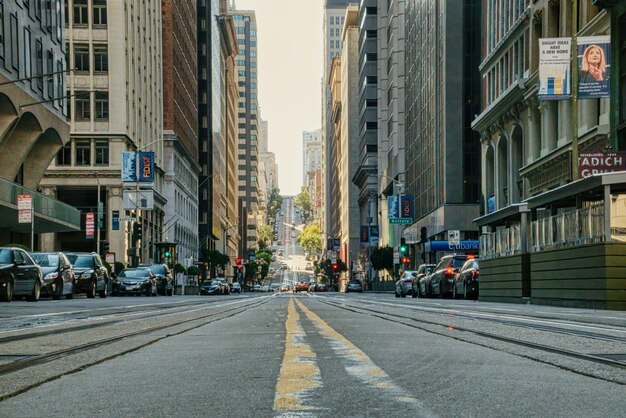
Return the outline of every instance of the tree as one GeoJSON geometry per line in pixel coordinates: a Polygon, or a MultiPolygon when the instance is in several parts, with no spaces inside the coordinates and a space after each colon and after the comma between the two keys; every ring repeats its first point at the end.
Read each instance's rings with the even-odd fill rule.
{"type": "Polygon", "coordinates": [[[375,249],[370,256],[370,260],[373,268],[378,271],[382,270],[393,271],[393,248],[387,246],[381,247],[375,249]]]}
{"type": "Polygon", "coordinates": [[[266,243],[271,242],[273,235],[273,229],[268,225],[261,225],[259,229],[258,230],[258,239],[259,245],[262,241],[265,244],[264,249],[266,245],[268,244],[266,243]]]}
{"type": "Polygon", "coordinates": [[[297,208],[299,208],[301,211],[305,222],[307,222],[312,210],[311,198],[307,188],[303,186],[300,193],[295,197],[294,202],[297,208]]]}
{"type": "Polygon", "coordinates": [[[283,199],[278,188],[274,188],[271,192],[268,201],[267,205],[268,211],[268,215],[270,219],[275,219],[278,212],[282,205],[283,199]]]}
{"type": "Polygon", "coordinates": [[[321,232],[319,226],[314,223],[305,227],[298,237],[298,242],[305,250],[315,254],[322,249],[322,245],[321,232]]]}
{"type": "Polygon", "coordinates": [[[269,268],[271,261],[272,253],[265,251],[260,251],[255,254],[255,260],[249,261],[246,265],[246,279],[257,279],[264,280],[269,272],[269,268]]]}

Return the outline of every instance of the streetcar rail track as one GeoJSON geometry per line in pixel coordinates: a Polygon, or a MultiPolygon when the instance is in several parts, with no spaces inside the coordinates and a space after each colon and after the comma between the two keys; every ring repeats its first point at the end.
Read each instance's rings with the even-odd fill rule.
{"type": "MultiPolygon", "coordinates": [[[[98,340],[76,346],[63,349],[30,357],[4,364],[0,364],[0,377],[30,367],[45,364],[64,357],[93,349],[110,344],[128,338],[151,333],[174,327],[196,321],[203,321],[195,326],[173,334],[169,334],[158,338],[149,343],[153,343],[162,340],[162,339],[195,329],[213,322],[225,319],[245,311],[262,305],[270,301],[265,298],[259,301],[255,298],[246,300],[246,304],[192,318],[188,318],[170,323],[130,332],[119,335],[98,340]],[[207,322],[201,320],[236,311],[237,311],[225,317],[221,317],[207,322]]],[[[0,401],[6,398],[15,395],[8,395],[10,396],[0,397],[0,401]]],[[[208,305],[207,309],[213,307],[208,305]]]]}
{"type": "MultiPolygon", "coordinates": [[[[521,340],[514,338],[459,326],[454,326],[426,320],[418,319],[413,317],[380,311],[367,307],[361,307],[350,304],[340,303],[317,297],[315,300],[328,305],[344,310],[359,314],[368,314],[383,320],[421,330],[430,333],[477,345],[483,345],[473,341],[464,339],[450,334],[449,330],[454,330],[515,345],[587,361],[600,364],[619,369],[626,370],[626,362],[615,360],[595,354],[589,354],[577,352],[561,348],[548,346],[544,344],[521,340]],[[398,318],[406,319],[415,322],[445,328],[448,332],[440,332],[421,326],[415,324],[411,324],[398,320],[398,318]]],[[[539,360],[535,358],[524,356],[533,360],[539,361],[572,371],[577,373],[596,378],[600,377],[586,373],[545,360],[539,360]]],[[[603,379],[624,385],[624,382],[602,378],[603,379]]]]}

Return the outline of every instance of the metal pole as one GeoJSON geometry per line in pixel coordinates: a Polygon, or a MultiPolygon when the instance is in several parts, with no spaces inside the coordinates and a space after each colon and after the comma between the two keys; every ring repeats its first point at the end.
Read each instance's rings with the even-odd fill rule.
{"type": "Polygon", "coordinates": [[[30,208],[31,216],[31,251],[34,251],[34,237],[35,225],[34,227],[35,216],[32,203],[34,199],[31,196],[31,210],[30,208]]]}
{"type": "Polygon", "coordinates": [[[573,181],[578,180],[578,161],[579,155],[578,132],[578,60],[577,43],[578,21],[578,0],[572,0],[572,54],[573,58],[572,71],[572,105],[571,109],[572,129],[572,144],[571,167],[571,176],[573,181]]]}
{"type": "Polygon", "coordinates": [[[101,215],[100,208],[100,196],[101,190],[97,171],[95,175],[97,183],[97,207],[96,238],[96,252],[99,256],[100,254],[100,215],[101,215]]]}

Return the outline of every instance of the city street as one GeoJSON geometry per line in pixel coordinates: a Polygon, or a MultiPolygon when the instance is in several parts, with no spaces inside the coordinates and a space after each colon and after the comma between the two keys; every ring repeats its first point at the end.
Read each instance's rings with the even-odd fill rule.
{"type": "Polygon", "coordinates": [[[234,296],[152,298],[134,297],[35,303],[15,302],[4,306],[0,339],[0,417],[40,416],[321,416],[626,416],[624,408],[626,313],[446,300],[398,299],[389,294],[338,294],[246,293],[234,296]]]}

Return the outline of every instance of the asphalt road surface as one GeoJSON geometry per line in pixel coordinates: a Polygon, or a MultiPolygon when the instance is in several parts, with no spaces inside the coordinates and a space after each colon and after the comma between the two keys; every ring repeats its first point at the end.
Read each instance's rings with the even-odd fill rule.
{"type": "MultiPolygon", "coordinates": [[[[9,365],[8,351],[22,349],[25,357],[88,341],[85,325],[100,324],[98,338],[114,335],[121,337],[113,342],[32,364],[23,364],[15,370],[0,369],[0,417],[157,417],[161,416],[200,417],[393,417],[506,416],[609,417],[626,416],[626,367],[619,366],[625,358],[626,313],[457,301],[438,301],[418,299],[396,299],[390,294],[309,294],[275,293],[209,297],[133,298],[107,299],[101,303],[119,304],[114,312],[102,304],[100,314],[79,319],[63,305],[57,305],[67,313],[56,324],[0,331],[0,357],[9,365]],[[153,313],[150,306],[126,308],[132,300],[148,304],[169,303],[153,313]],[[48,334],[24,340],[14,338],[57,328],[65,334],[48,334]],[[104,322],[135,314],[134,322],[104,322]],[[170,329],[156,329],[183,317],[188,322],[172,322],[170,329]],[[138,333],[125,338],[123,332],[132,330],[138,333]]],[[[16,308],[2,319],[11,322],[24,314],[16,308]]]]}

